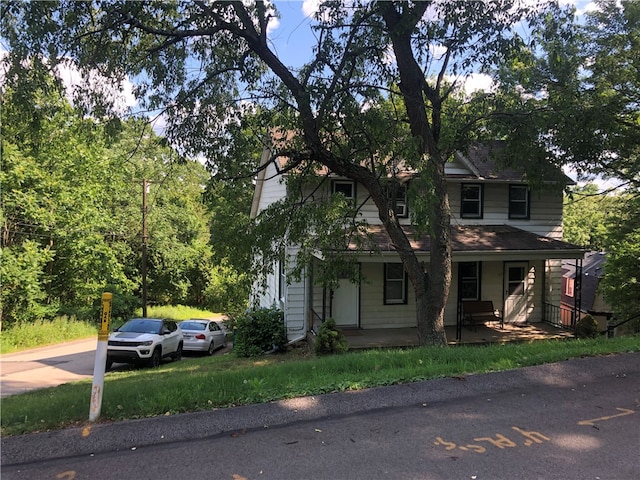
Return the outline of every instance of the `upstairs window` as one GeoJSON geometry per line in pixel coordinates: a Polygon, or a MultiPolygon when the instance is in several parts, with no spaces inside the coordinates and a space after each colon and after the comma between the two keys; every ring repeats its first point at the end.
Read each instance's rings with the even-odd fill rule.
{"type": "Polygon", "coordinates": [[[509,219],[529,219],[530,213],[530,199],[529,190],[526,185],[509,185],[509,219]]]}
{"type": "Polygon", "coordinates": [[[483,186],[480,184],[462,184],[461,189],[461,212],[460,214],[461,218],[483,218],[483,186]]]}
{"type": "Polygon", "coordinates": [[[393,206],[396,216],[400,218],[408,218],[407,197],[407,189],[406,185],[401,185],[396,187],[395,194],[395,198],[392,198],[393,196],[390,189],[387,190],[387,196],[389,201],[393,206]]]}
{"type": "Polygon", "coordinates": [[[401,263],[384,263],[384,305],[395,304],[407,304],[407,276],[401,263]]]}

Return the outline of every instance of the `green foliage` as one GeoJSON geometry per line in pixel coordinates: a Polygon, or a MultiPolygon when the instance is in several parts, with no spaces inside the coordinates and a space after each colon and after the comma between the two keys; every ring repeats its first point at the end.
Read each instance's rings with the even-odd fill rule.
{"type": "Polygon", "coordinates": [[[203,304],[209,306],[219,312],[224,312],[234,315],[246,311],[248,304],[249,291],[251,283],[251,277],[245,273],[237,273],[239,272],[224,261],[219,265],[212,268],[211,274],[203,294],[204,298],[203,304]]]}
{"type": "Polygon", "coordinates": [[[605,274],[602,285],[605,298],[612,307],[618,319],[622,320],[630,317],[640,312],[640,197],[636,194],[626,194],[608,219],[607,228],[609,233],[607,238],[606,247],[607,254],[605,268],[605,274]]]}
{"type": "Polygon", "coordinates": [[[600,332],[599,333],[598,322],[590,315],[588,314],[584,316],[577,322],[575,330],[575,334],[577,338],[594,338],[598,336],[600,332]]]}
{"type": "Polygon", "coordinates": [[[142,179],[147,181],[147,270],[148,302],[153,303],[181,303],[210,306],[217,309],[240,307],[248,296],[247,276],[235,274],[232,268],[218,269],[210,240],[209,213],[203,201],[203,189],[210,177],[200,162],[182,159],[143,122],[136,120],[102,123],[84,117],[70,105],[58,89],[53,78],[38,70],[37,59],[20,65],[20,75],[9,74],[2,97],[2,149],[3,167],[0,174],[3,192],[2,205],[3,232],[2,239],[2,320],[5,327],[21,322],[47,318],[64,314],[90,319],[98,314],[100,294],[106,290],[114,293],[113,317],[125,321],[139,304],[141,281],[142,179]],[[226,274],[228,280],[211,281],[226,274]]]}
{"type": "Polygon", "coordinates": [[[564,198],[563,221],[563,240],[595,251],[604,251],[606,247],[606,241],[610,227],[608,217],[614,213],[617,204],[622,201],[621,197],[599,193],[596,185],[588,184],[583,187],[573,187],[564,198]]]}
{"type": "Polygon", "coordinates": [[[258,356],[273,350],[277,351],[282,349],[287,343],[287,338],[286,329],[284,323],[284,315],[281,310],[274,308],[264,308],[251,310],[246,313],[233,317],[231,324],[234,334],[234,352],[237,356],[244,357],[249,357],[258,356]]]}
{"type": "Polygon", "coordinates": [[[3,248],[0,265],[0,276],[1,280],[0,289],[1,313],[0,317],[4,327],[36,319],[51,318],[56,314],[57,304],[47,304],[47,295],[46,290],[49,280],[45,273],[45,267],[53,258],[53,252],[49,249],[40,247],[36,241],[26,241],[14,248],[3,248]]]}
{"type": "Polygon", "coordinates": [[[613,0],[600,0],[596,8],[585,14],[582,25],[573,20],[573,11],[541,16],[534,26],[531,47],[513,51],[509,62],[499,65],[498,72],[501,86],[496,97],[498,102],[487,117],[495,129],[487,128],[509,140],[511,157],[526,158],[528,171],[550,157],[554,165],[571,165],[579,175],[589,178],[596,174],[617,178],[637,188],[640,181],[640,112],[637,107],[640,96],[640,80],[637,74],[637,54],[640,31],[640,4],[636,2],[617,2],[613,0]]]}
{"type": "MultiPolygon", "coordinates": [[[[147,315],[152,318],[168,318],[177,321],[187,320],[191,318],[210,318],[220,314],[199,308],[183,305],[157,305],[155,306],[149,306],[148,309],[147,315]]],[[[142,316],[142,310],[140,309],[135,310],[135,316],[142,316]]]]}
{"type": "MultiPolygon", "coordinates": [[[[447,377],[459,378],[464,375],[517,368],[587,356],[640,351],[640,337],[608,338],[561,341],[541,341],[528,344],[515,344],[484,346],[462,346],[448,349],[438,348],[384,349],[349,352],[343,355],[311,357],[298,348],[281,355],[264,356],[258,359],[224,355],[192,359],[188,362],[172,362],[164,364],[157,370],[139,369],[111,372],[106,374],[101,421],[115,421],[213,409],[342,391],[347,391],[447,377]]],[[[91,379],[3,398],[1,423],[3,436],[53,429],[59,429],[85,422],[87,415],[87,403],[91,390],[91,379]]]]}
{"type": "Polygon", "coordinates": [[[348,343],[344,335],[336,326],[334,318],[330,318],[322,323],[315,339],[314,348],[315,353],[319,355],[337,354],[347,352],[349,348],[348,343]]]}

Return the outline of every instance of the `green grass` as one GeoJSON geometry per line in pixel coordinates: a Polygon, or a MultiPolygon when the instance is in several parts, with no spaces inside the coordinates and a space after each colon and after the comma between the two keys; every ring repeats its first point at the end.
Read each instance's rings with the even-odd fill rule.
{"type": "MultiPolygon", "coordinates": [[[[208,318],[217,315],[216,313],[191,307],[180,305],[176,305],[174,306],[158,306],[148,307],[147,312],[147,316],[153,318],[155,317],[160,318],[169,318],[178,321],[186,320],[192,318],[208,318]]],[[[139,309],[134,313],[138,316],[142,316],[142,309],[139,309]]]]}
{"type": "MultiPolygon", "coordinates": [[[[610,339],[550,341],[541,341],[528,344],[368,350],[335,356],[317,357],[309,355],[306,349],[297,348],[288,353],[248,359],[227,355],[191,359],[187,361],[166,363],[156,369],[135,369],[111,372],[106,375],[101,416],[102,422],[157,416],[262,402],[338,391],[357,390],[370,387],[412,382],[428,379],[518,368],[577,357],[636,351],[640,351],[640,336],[610,339]]],[[[88,418],[91,381],[84,381],[5,398],[2,402],[2,435],[10,435],[87,424],[88,418]]]]}
{"type": "MultiPolygon", "coordinates": [[[[39,320],[27,323],[20,323],[2,331],[1,336],[0,353],[5,354],[32,348],[81,339],[97,335],[98,327],[97,319],[93,321],[80,320],[73,317],[61,316],[51,320],[39,320]]],[[[212,312],[180,305],[175,306],[163,306],[149,307],[147,314],[150,317],[170,318],[179,321],[191,318],[205,318],[217,315],[212,312]]],[[[142,316],[142,311],[135,312],[135,316],[142,316]]],[[[111,328],[119,326],[116,322],[112,322],[111,328]]]]}
{"type": "Polygon", "coordinates": [[[98,327],[97,323],[79,320],[73,317],[62,316],[51,320],[39,320],[28,323],[20,323],[2,331],[1,338],[0,352],[4,354],[32,348],[85,338],[97,335],[98,327]]]}

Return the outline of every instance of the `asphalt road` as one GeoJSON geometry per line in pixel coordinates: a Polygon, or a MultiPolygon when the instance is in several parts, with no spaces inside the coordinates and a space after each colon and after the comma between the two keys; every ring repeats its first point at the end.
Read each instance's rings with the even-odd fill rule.
{"type": "Polygon", "coordinates": [[[634,480],[640,478],[640,353],[573,360],[504,372],[438,380],[288,400],[273,403],[117,423],[88,425],[63,431],[2,438],[2,480],[23,479],[234,479],[423,479],[430,480],[463,479],[475,480],[554,479],[634,480]]]}

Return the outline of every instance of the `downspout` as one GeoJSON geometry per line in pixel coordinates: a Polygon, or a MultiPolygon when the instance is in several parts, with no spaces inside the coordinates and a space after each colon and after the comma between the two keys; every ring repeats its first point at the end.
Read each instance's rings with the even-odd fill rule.
{"type": "MultiPolygon", "coordinates": [[[[286,346],[292,345],[306,339],[307,335],[308,316],[309,306],[308,302],[309,298],[309,285],[306,285],[304,289],[303,288],[304,294],[303,306],[304,304],[303,313],[303,319],[302,334],[287,342],[286,346]]],[[[309,280],[305,274],[306,281],[309,282],[309,280]]],[[[292,331],[292,330],[287,329],[287,332],[292,331]]],[[[301,330],[296,328],[294,331],[301,330]]]]}

